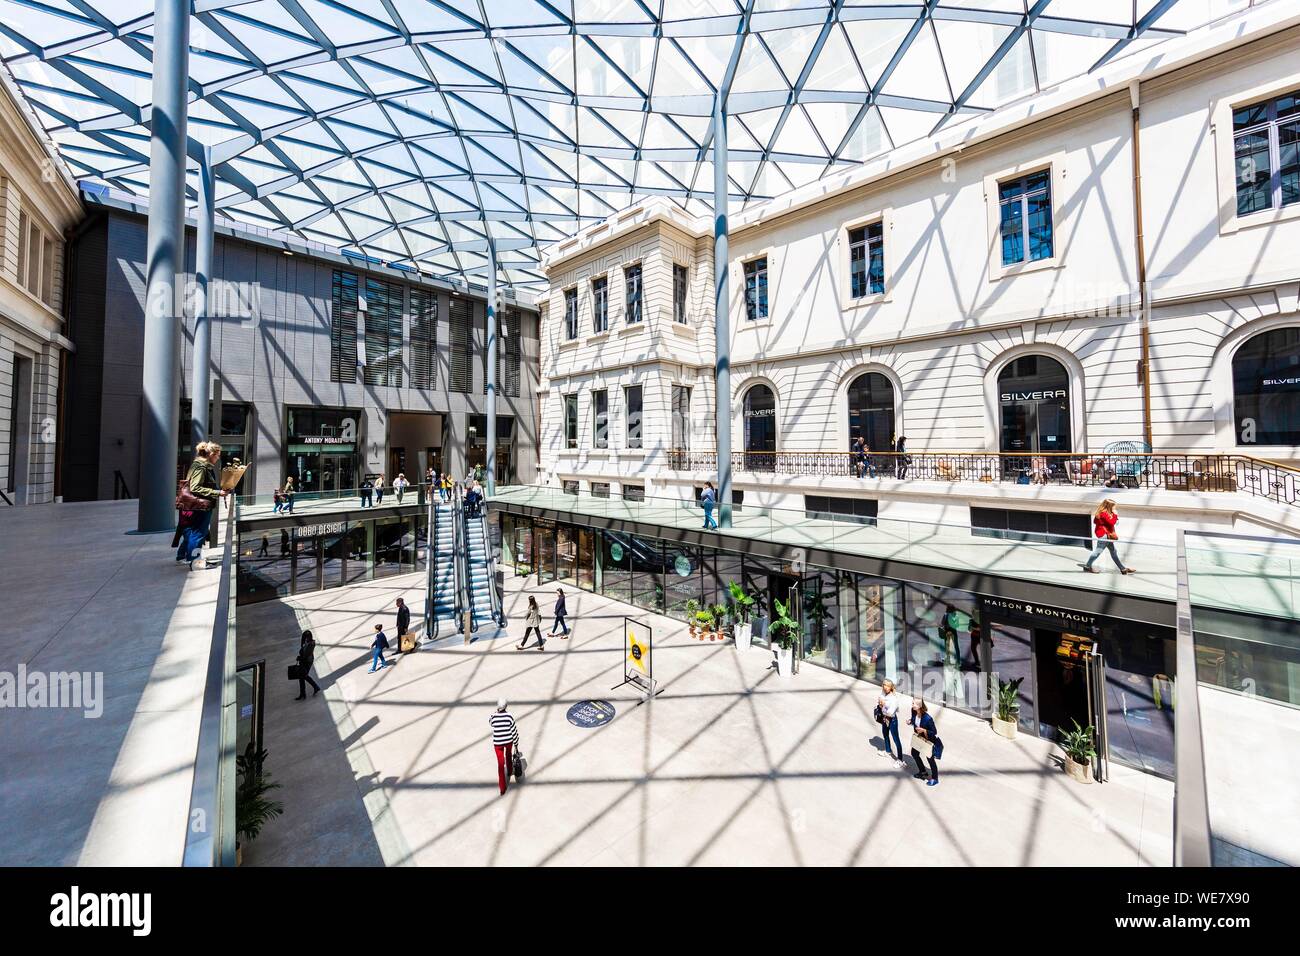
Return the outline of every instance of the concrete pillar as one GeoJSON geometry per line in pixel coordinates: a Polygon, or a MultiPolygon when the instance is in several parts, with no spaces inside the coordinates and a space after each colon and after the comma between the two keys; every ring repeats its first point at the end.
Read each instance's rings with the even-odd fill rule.
{"type": "Polygon", "coordinates": [[[718,523],[720,527],[730,527],[732,515],[731,461],[730,350],[728,278],[728,184],[727,171],[728,153],[724,93],[720,88],[715,96],[713,146],[715,231],[714,242],[715,321],[715,423],[719,505],[718,523]]]}
{"type": "Polygon", "coordinates": [[[494,242],[489,238],[488,243],[489,266],[486,311],[487,348],[486,405],[486,478],[487,492],[490,496],[495,493],[496,439],[497,357],[498,346],[497,331],[497,290],[496,277],[497,267],[494,242]]]}
{"type": "MultiPolygon", "coordinates": [[[[205,146],[199,168],[199,184],[197,212],[194,309],[195,319],[193,366],[192,373],[190,438],[192,447],[208,438],[211,371],[211,310],[209,304],[209,286],[212,270],[214,235],[214,188],[209,151],[205,146]]],[[[219,442],[221,418],[219,412],[216,416],[215,433],[219,442]]]]}
{"type": "Polygon", "coordinates": [[[176,475],[179,395],[178,278],[184,267],[184,194],[186,171],[188,52],[190,3],[186,0],[157,0],[153,28],[153,101],[150,112],[151,138],[145,320],[143,359],[139,497],[137,531],[144,533],[168,530],[175,526],[176,475]]]}

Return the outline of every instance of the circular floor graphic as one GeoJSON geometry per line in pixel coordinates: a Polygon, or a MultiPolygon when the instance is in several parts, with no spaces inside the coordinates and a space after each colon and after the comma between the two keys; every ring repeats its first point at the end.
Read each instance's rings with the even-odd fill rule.
{"type": "Polygon", "coordinates": [[[605,725],[611,721],[616,711],[612,704],[603,700],[584,700],[572,705],[567,712],[567,718],[570,723],[581,728],[593,728],[605,725]]]}

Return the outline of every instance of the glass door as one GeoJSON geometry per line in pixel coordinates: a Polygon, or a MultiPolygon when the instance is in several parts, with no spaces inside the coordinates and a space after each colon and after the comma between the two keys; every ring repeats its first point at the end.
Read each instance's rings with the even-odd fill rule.
{"type": "Polygon", "coordinates": [[[1034,629],[1037,687],[1037,727],[1039,736],[1055,741],[1060,733],[1073,730],[1076,722],[1081,728],[1093,723],[1091,712],[1092,705],[1088,670],[1090,657],[1095,649],[1092,637],[1044,629],[1034,629]]]}
{"type": "Polygon", "coordinates": [[[1032,631],[1028,628],[995,621],[985,621],[985,627],[992,660],[992,673],[990,677],[990,693],[996,699],[998,682],[1009,682],[1020,678],[1018,728],[1028,734],[1037,735],[1036,708],[1036,685],[1033,668],[1032,631]]]}

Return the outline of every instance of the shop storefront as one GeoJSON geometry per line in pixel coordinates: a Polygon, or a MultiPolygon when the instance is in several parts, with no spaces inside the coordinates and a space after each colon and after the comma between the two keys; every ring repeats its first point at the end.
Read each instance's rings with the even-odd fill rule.
{"type": "Polygon", "coordinates": [[[684,621],[688,600],[704,606],[728,602],[728,583],[739,582],[755,597],[754,641],[765,646],[775,600],[791,603],[804,628],[799,660],[877,683],[889,677],[903,692],[982,717],[991,716],[998,682],[1022,677],[1020,723],[1023,732],[1051,739],[1074,724],[1106,726],[1110,759],[1164,776],[1173,776],[1174,636],[1172,629],[1058,608],[1014,602],[969,592],[825,568],[791,566],[778,561],[618,532],[576,527],[559,522],[501,514],[502,567],[524,576],[536,572],[540,582],[574,586],[684,621]]]}
{"type": "MultiPolygon", "coordinates": [[[[1018,473],[1036,469],[1030,458],[1043,453],[1067,453],[1072,451],[1069,374],[1062,364],[1049,356],[1031,354],[1019,357],[1008,363],[998,376],[998,395],[1000,414],[1000,450],[1005,453],[1023,454],[1026,460],[1006,459],[1004,479],[1015,479],[1018,473]]],[[[1058,467],[1050,459],[1043,463],[1048,468],[1058,467]]]]}
{"type": "MultiPolygon", "coordinates": [[[[222,449],[220,467],[224,468],[237,460],[247,467],[253,462],[251,442],[253,431],[253,410],[251,405],[235,402],[224,402],[221,407],[220,442],[222,449]]],[[[190,427],[192,405],[189,399],[182,399],[180,403],[179,422],[178,479],[186,475],[194,458],[190,427]]],[[[254,486],[251,472],[246,472],[235,489],[237,494],[245,494],[254,486]]],[[[209,423],[215,419],[215,411],[210,409],[209,423]]]]}
{"type": "MultiPolygon", "coordinates": [[[[510,484],[514,482],[514,416],[498,415],[496,421],[497,435],[496,462],[496,481],[498,485],[510,484]]],[[[467,415],[466,438],[466,449],[467,465],[471,470],[486,466],[487,438],[487,420],[485,415],[467,415]]]]}
{"type": "Polygon", "coordinates": [[[240,531],[237,552],[237,601],[239,605],[357,583],[426,569],[427,521],[423,516],[394,516],[355,521],[337,521],[282,528],[240,531]]]}
{"type": "Polygon", "coordinates": [[[362,415],[360,409],[328,408],[291,408],[286,409],[285,454],[284,475],[293,477],[299,491],[332,494],[357,489],[361,479],[361,430],[362,415]]]}

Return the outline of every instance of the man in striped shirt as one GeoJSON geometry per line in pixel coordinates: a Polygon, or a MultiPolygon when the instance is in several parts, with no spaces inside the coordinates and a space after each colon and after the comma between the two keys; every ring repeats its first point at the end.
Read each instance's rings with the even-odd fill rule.
{"type": "Polygon", "coordinates": [[[518,744],[519,736],[515,720],[507,710],[507,702],[503,697],[497,700],[497,710],[488,718],[492,729],[492,742],[497,756],[500,795],[506,792],[508,779],[512,765],[514,747],[518,744]]]}

